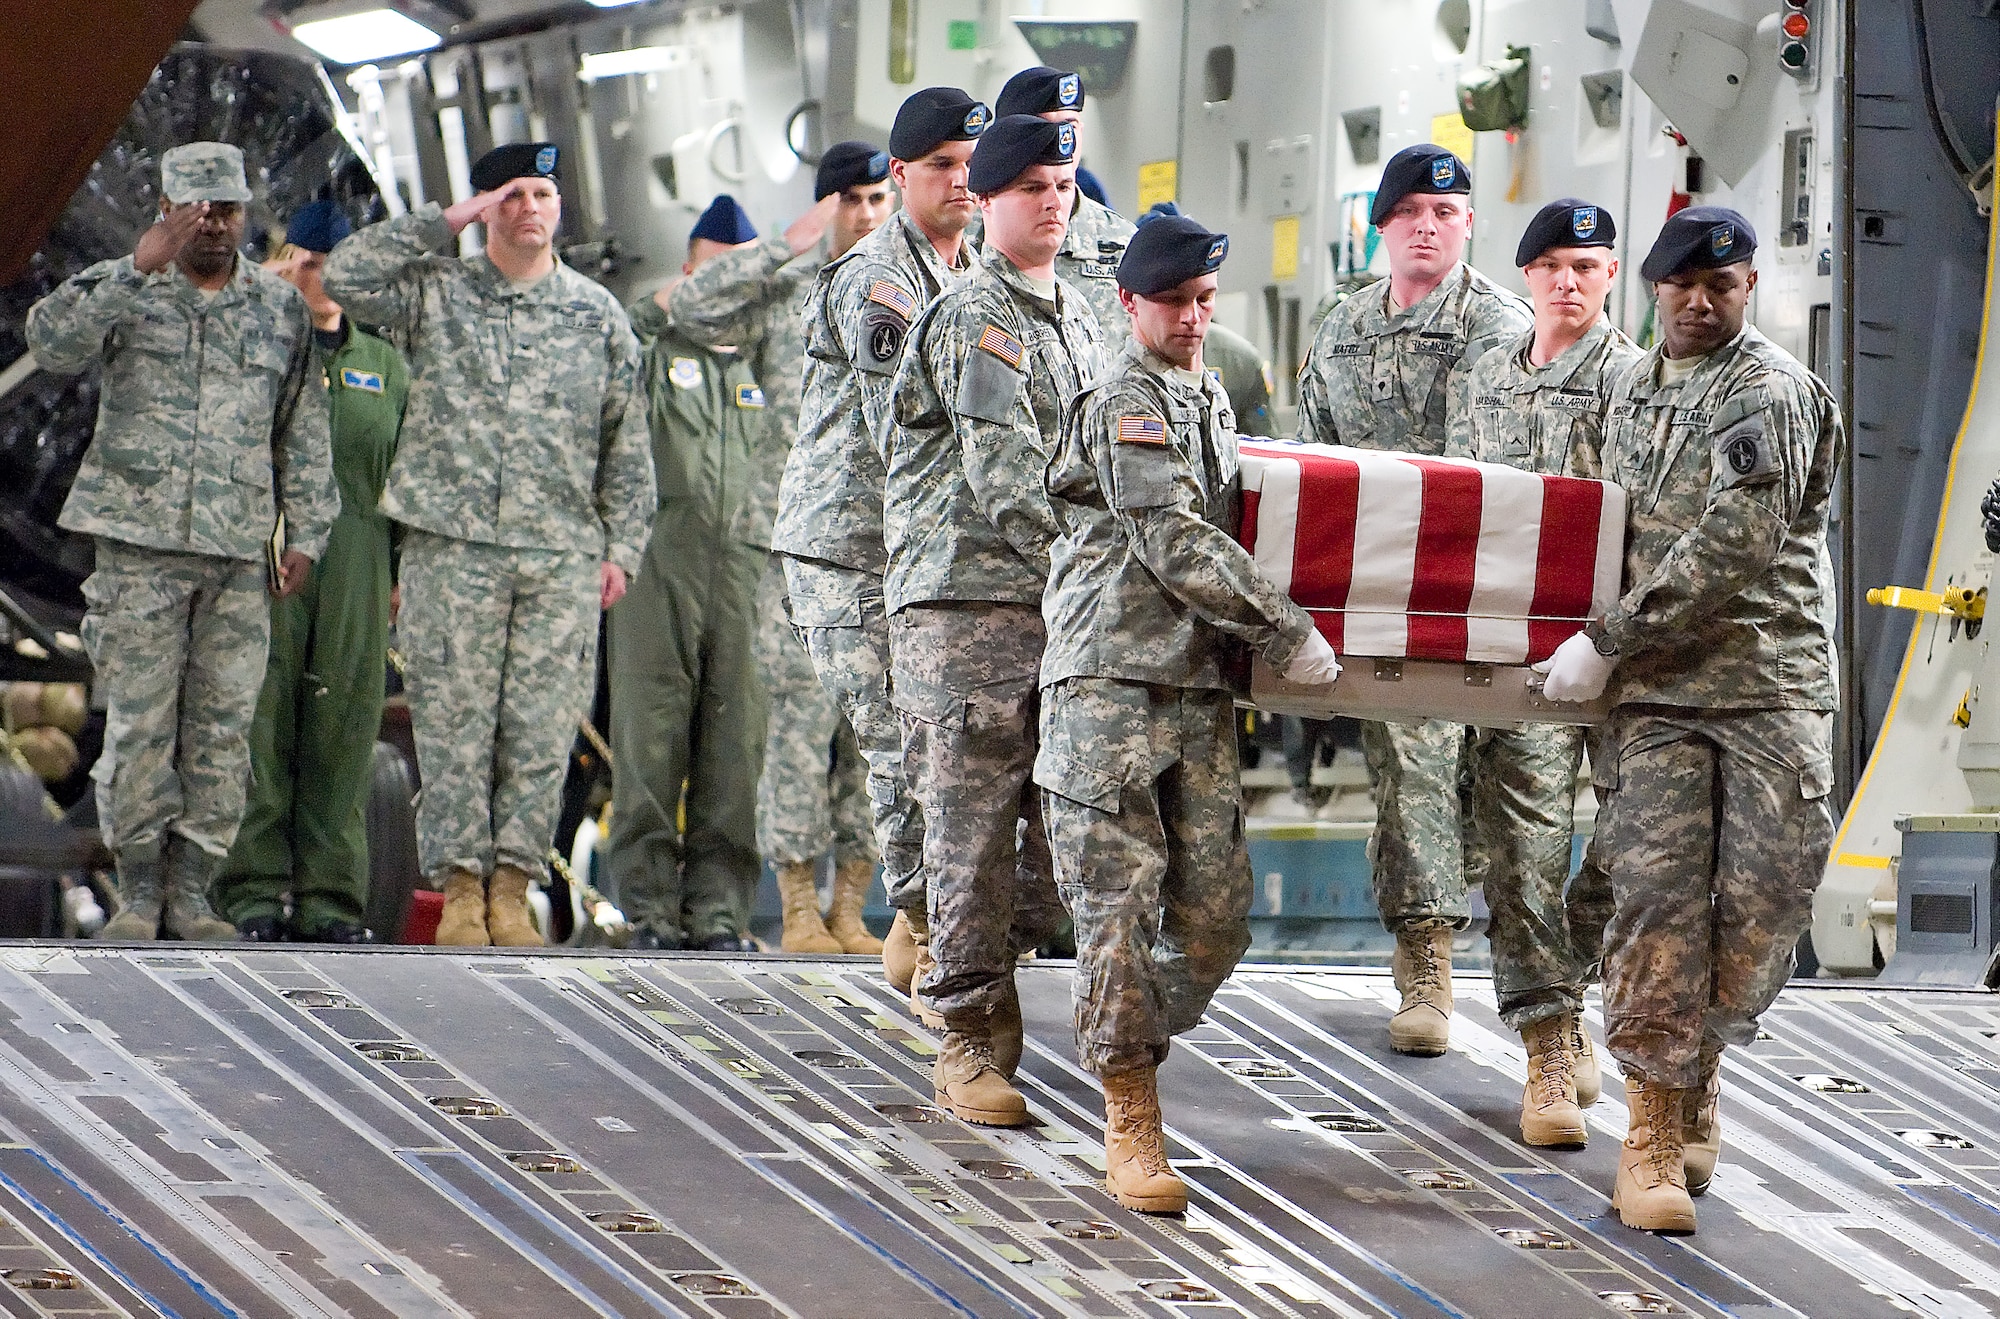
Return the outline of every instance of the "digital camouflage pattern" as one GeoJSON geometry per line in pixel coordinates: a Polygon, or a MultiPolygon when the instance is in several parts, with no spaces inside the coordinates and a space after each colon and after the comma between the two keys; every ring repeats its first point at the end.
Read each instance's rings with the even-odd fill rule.
{"type": "Polygon", "coordinates": [[[1467,740],[1466,726],[1438,720],[1404,723],[1357,721],[1377,817],[1368,845],[1373,890],[1381,921],[1392,932],[1407,924],[1441,917],[1461,929],[1469,924],[1464,821],[1459,790],[1467,740]]]}
{"type": "MultiPolygon", "coordinates": [[[[1405,310],[1391,308],[1389,278],[1381,279],[1334,306],[1321,323],[1300,376],[1300,440],[1427,455],[1444,454],[1450,438],[1450,418],[1466,411],[1472,369],[1483,354],[1527,329],[1533,320],[1526,303],[1462,263],[1427,296],[1405,310]]],[[[1464,827],[1458,787],[1466,735],[1463,727],[1435,721],[1404,725],[1359,721],[1378,816],[1370,845],[1374,888],[1381,919],[1393,931],[1406,921],[1443,917],[1462,928],[1470,918],[1465,896],[1464,827]]]]}
{"type": "Polygon", "coordinates": [[[1826,604],[1831,578],[1825,538],[1830,493],[1842,439],[1839,412],[1826,388],[1784,351],[1750,327],[1674,384],[1659,384],[1660,347],[1629,369],[1613,390],[1604,450],[1605,476],[1626,488],[1629,512],[1624,597],[1608,612],[1604,626],[1622,653],[1610,685],[1616,704],[1608,731],[1600,738],[1598,855],[1611,883],[1617,908],[1605,936],[1605,1010],[1609,1047],[1627,1071],[1670,1088],[1697,1085],[1701,1045],[1747,1043],[1787,976],[1832,839],[1831,713],[1838,701],[1826,604]]]}
{"type": "Polygon", "coordinates": [[[1193,1026],[1250,941],[1248,918],[1253,886],[1243,828],[1233,708],[1223,672],[1226,647],[1253,646],[1282,671],[1313,628],[1309,615],[1266,580],[1233,536],[1240,496],[1232,407],[1213,374],[1177,371],[1129,337],[1117,364],[1070,409],[1045,481],[1059,527],[1043,609],[1050,637],[1042,662],[1043,704],[1034,780],[1043,789],[1057,883],[1075,926],[1078,962],[1072,997],[1084,1066],[1100,1076],[1156,1065],[1165,1058],[1170,1036],[1193,1026]]]}
{"type": "Polygon", "coordinates": [[[318,560],[339,505],[331,466],[326,398],[312,358],[310,317],[300,293],[289,284],[240,256],[229,282],[210,301],[174,264],[147,276],[127,257],[97,263],[62,283],[27,314],[24,336],[38,366],[59,374],[76,374],[96,362],[103,365],[96,428],[58,520],[63,529],[155,549],[262,562],[279,507],[284,511],[290,547],[318,560]]]}
{"type": "Polygon", "coordinates": [[[1656,347],[1620,378],[1609,405],[1603,474],[1628,492],[1628,526],[1624,596],[1606,613],[1605,630],[1624,656],[1610,680],[1613,700],[1709,709],[1836,709],[1837,683],[1827,605],[1833,583],[1826,541],[1829,498],[1844,434],[1837,404],[1818,378],[1752,327],[1709,355],[1689,376],[1672,384],[1658,383],[1663,347],[1656,347]]]}
{"type": "Polygon", "coordinates": [[[929,1006],[946,1015],[991,1011],[1005,999],[1018,953],[1036,947],[1059,928],[1063,913],[1055,891],[1040,797],[1031,779],[1036,754],[1037,674],[1044,638],[1039,608],[1030,604],[948,602],[907,608],[890,618],[894,677],[892,696],[901,721],[908,786],[923,813],[923,871],[927,886],[929,947],[937,965],[915,987],[929,1006]]]}
{"type": "Polygon", "coordinates": [[[1473,366],[1487,351],[1528,329],[1533,318],[1525,302],[1463,264],[1417,304],[1400,311],[1391,309],[1387,277],[1343,300],[1322,320],[1300,375],[1300,440],[1428,455],[1445,453],[1451,414],[1465,408],[1473,366]]]}
{"type": "Polygon", "coordinates": [[[1468,882],[1481,882],[1491,915],[1488,932],[1493,958],[1496,997],[1503,1020],[1517,1032],[1541,1020],[1580,1010],[1587,963],[1571,945],[1566,899],[1574,830],[1574,797],[1583,744],[1582,731],[1569,725],[1529,724],[1514,728],[1473,728],[1467,750],[1471,795],[1466,849],[1468,882]]]}
{"type": "Polygon", "coordinates": [[[911,604],[947,600],[1039,604],[1047,580],[1049,547],[1058,533],[1042,481],[1066,405],[1104,365],[1098,328],[1081,296],[1058,279],[1053,301],[1045,299],[997,248],[986,248],[973,274],[941,296],[917,318],[893,386],[891,423],[886,429],[884,517],[888,563],[883,592],[891,615],[911,604]]]}
{"type": "Polygon", "coordinates": [[[1114,367],[1070,408],[1044,478],[1059,536],[1042,605],[1050,639],[1040,669],[1044,686],[1072,677],[1103,677],[1200,689],[1227,690],[1226,649],[1234,642],[1256,648],[1281,672],[1304,642],[1312,626],[1309,616],[1266,579],[1232,534],[1240,505],[1237,446],[1230,403],[1208,373],[1191,380],[1129,337],[1114,367]]]}
{"type": "Polygon", "coordinates": [[[325,549],[300,594],[270,601],[270,654],[250,735],[252,778],[247,812],[214,893],[217,910],[233,923],[282,915],[284,893],[291,892],[296,929],[314,934],[334,922],[362,925],[369,880],[366,811],[382,710],[392,571],[391,526],[377,505],[394,453],[408,388],[408,374],[392,345],[343,321],[344,340],[333,353],[316,350],[329,397],[333,468],[341,505],[325,549]]]}
{"type": "Polygon", "coordinates": [[[1123,339],[1130,321],[1119,300],[1115,271],[1135,230],[1134,224],[1107,207],[1078,191],[1062,247],[1056,253],[1055,274],[1085,299],[1106,340],[1114,345],[1123,339]]]}
{"type": "Polygon", "coordinates": [[[548,276],[520,290],[482,253],[462,259],[440,208],[435,203],[357,231],[329,254],[323,276],[327,292],[358,320],[384,327],[404,354],[412,379],[405,425],[381,506],[391,518],[414,529],[505,548],[588,553],[633,574],[643,554],[655,499],[637,344],[624,311],[605,288],[559,262],[548,276]]]}
{"type": "Polygon", "coordinates": [[[1057,885],[1076,929],[1078,951],[1072,998],[1082,1065],[1099,1077],[1155,1066],[1166,1058],[1171,1036],[1192,1029],[1251,941],[1248,916],[1254,889],[1242,817],[1233,701],[1225,692],[1079,676],[1045,689],[1035,781],[1043,788],[1057,885]]]}
{"type": "Polygon", "coordinates": [[[423,786],[416,805],[419,858],[425,877],[439,884],[453,868],[488,876],[497,863],[543,874],[570,747],[594,688],[601,552],[596,545],[565,551],[510,548],[410,529],[404,537],[400,559],[401,612],[397,630],[406,660],[404,675],[423,786]]]}
{"type": "MultiPolygon", "coordinates": [[[[1240,436],[1269,437],[1277,434],[1270,407],[1274,384],[1269,363],[1249,340],[1217,322],[1211,321],[1203,346],[1203,357],[1206,367],[1216,373],[1236,415],[1236,431],[1240,436]]],[[[1113,339],[1111,323],[1100,321],[1100,326],[1113,339]]]]}
{"type": "Polygon", "coordinates": [[[87,607],[80,633],[107,704],[103,750],[92,771],[105,845],[122,861],[159,861],[170,831],[219,864],[233,843],[245,806],[250,763],[248,736],[264,674],[269,628],[265,566],[258,560],[144,548],[100,536],[94,570],[82,586],[87,607]]]}
{"type": "Polygon", "coordinates": [[[1608,1047],[1627,1073],[1667,1088],[1699,1085],[1701,1047],[1752,1042],[1758,1021],[1792,973],[1794,946],[1810,922],[1812,901],[1832,840],[1832,715],[1808,710],[1673,709],[1625,704],[1615,709],[1608,733],[1618,758],[1599,770],[1598,837],[1615,891],[1616,911],[1605,937],[1604,1012],[1608,1047]]]}
{"type": "Polygon", "coordinates": [[[1527,360],[1535,338],[1533,327],[1481,356],[1472,369],[1466,410],[1452,417],[1447,455],[1503,464],[1541,474],[1596,478],[1600,477],[1603,427],[1613,381],[1643,355],[1639,348],[1602,318],[1577,342],[1539,369],[1527,360]]]}
{"type": "Polygon", "coordinates": [[[758,851],[774,865],[815,861],[831,847],[838,865],[858,861],[873,865],[879,858],[874,838],[866,769],[852,727],[818,679],[810,659],[787,619],[782,558],[771,556],[759,588],[755,656],[770,708],[763,772],[758,785],[757,836],[758,851]]]}
{"type": "MultiPolygon", "coordinates": [[[[1503,1019],[1516,1030],[1581,1007],[1582,988],[1597,957],[1607,912],[1591,913],[1595,869],[1567,896],[1582,733],[1573,727],[1531,724],[1515,729],[1474,729],[1470,742],[1469,880],[1482,880],[1490,912],[1496,991],[1503,1019]]],[[[1603,426],[1613,380],[1642,354],[1624,335],[1602,319],[1577,342],[1538,369],[1529,360],[1533,328],[1483,355],[1472,369],[1468,407],[1453,416],[1448,454],[1546,474],[1598,478],[1603,426]]]]}
{"type": "Polygon", "coordinates": [[[784,566],[790,618],[820,680],[847,717],[867,767],[867,788],[889,904],[907,910],[924,910],[923,816],[906,786],[901,725],[890,699],[890,637],[878,574],[787,555],[784,566]]]}
{"type": "Polygon", "coordinates": [[[769,429],[766,400],[742,354],[707,349],[680,332],[650,296],[630,308],[641,341],[659,505],[641,570],[609,615],[610,738],[615,765],[608,865],[619,905],[634,921],[663,936],[685,935],[697,940],[746,928],[761,867],[755,839],[755,803],[765,737],[766,695],[757,677],[754,655],[756,590],[768,557],[769,507],[756,502],[757,448],[769,429]]]}
{"type": "MultiPolygon", "coordinates": [[[[873,435],[887,414],[889,390],[910,327],[920,310],[963,272],[947,269],[934,248],[906,212],[900,210],[839,259],[822,267],[807,297],[802,320],[807,354],[797,441],[785,463],[773,546],[784,553],[881,574],[886,566],[882,522],[883,461],[873,435]]],[[[975,254],[969,245],[960,254],[968,264],[975,254]]]]}

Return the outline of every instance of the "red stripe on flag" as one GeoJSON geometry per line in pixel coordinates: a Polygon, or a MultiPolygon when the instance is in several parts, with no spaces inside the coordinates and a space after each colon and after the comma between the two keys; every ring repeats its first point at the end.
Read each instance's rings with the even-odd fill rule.
{"type": "Polygon", "coordinates": [[[1537,663],[1549,656],[1561,643],[1580,630],[1592,607],[1597,544],[1600,531],[1604,491],[1597,482],[1547,475],[1543,479],[1543,509],[1530,623],[1527,663],[1537,663]]]}
{"type": "Polygon", "coordinates": [[[1409,604],[1407,656],[1414,659],[1464,660],[1470,642],[1465,614],[1473,594],[1482,511],[1483,480],[1478,470],[1470,466],[1409,458],[1423,475],[1423,491],[1417,538],[1414,579],[1409,604]]]}
{"type": "Polygon", "coordinates": [[[1241,493],[1241,505],[1236,538],[1243,548],[1254,557],[1257,542],[1258,514],[1262,493],[1255,490],[1246,490],[1241,493]]]}
{"type": "Polygon", "coordinates": [[[1344,612],[1353,572],[1355,523],[1358,515],[1360,467],[1354,460],[1317,456],[1300,456],[1301,479],[1297,525],[1295,529],[1291,595],[1295,602],[1313,611],[1318,630],[1337,652],[1344,649],[1344,612]]]}

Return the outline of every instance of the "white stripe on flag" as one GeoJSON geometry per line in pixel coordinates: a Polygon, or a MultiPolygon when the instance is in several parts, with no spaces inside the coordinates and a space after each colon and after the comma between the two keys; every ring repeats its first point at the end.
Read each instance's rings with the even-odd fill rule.
{"type": "Polygon", "coordinates": [[[1415,577],[1417,536],[1422,509],[1422,473],[1417,467],[1384,454],[1388,461],[1361,461],[1352,575],[1344,635],[1346,653],[1394,658],[1408,653],[1407,611],[1415,577]]]}
{"type": "Polygon", "coordinates": [[[1533,608],[1545,485],[1538,475],[1488,465],[1481,468],[1481,527],[1475,567],[1474,587],[1468,606],[1468,661],[1519,664],[1525,661],[1528,645],[1527,617],[1533,608]]]}
{"type": "Polygon", "coordinates": [[[1298,522],[1301,476],[1298,460],[1243,453],[1242,458],[1245,488],[1250,488],[1251,470],[1257,468],[1260,497],[1254,562],[1281,592],[1289,594],[1292,585],[1295,539],[1298,522]]]}
{"type": "Polygon", "coordinates": [[[1626,512],[1626,496],[1621,486],[1607,482],[1602,484],[1604,491],[1597,542],[1592,601],[1592,617],[1602,617],[1620,598],[1622,591],[1626,512]]]}

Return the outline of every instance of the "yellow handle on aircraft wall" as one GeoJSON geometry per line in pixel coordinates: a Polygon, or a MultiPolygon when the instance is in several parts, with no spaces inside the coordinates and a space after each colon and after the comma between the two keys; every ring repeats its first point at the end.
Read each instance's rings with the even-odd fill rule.
{"type": "Polygon", "coordinates": [[[1987,594],[1986,588],[1951,587],[1940,593],[1911,588],[1890,586],[1868,590],[1865,598],[1869,604],[1958,618],[1972,623],[1983,620],[1987,594]]]}

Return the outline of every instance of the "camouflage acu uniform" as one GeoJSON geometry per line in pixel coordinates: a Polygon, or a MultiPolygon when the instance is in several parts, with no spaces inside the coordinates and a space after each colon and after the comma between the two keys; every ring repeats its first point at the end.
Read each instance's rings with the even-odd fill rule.
{"type": "Polygon", "coordinates": [[[634,921],[670,942],[679,934],[698,942],[747,930],[761,868],[756,844],[755,803],[766,730],[766,704],[753,659],[757,590],[768,555],[771,506],[753,498],[762,476],[756,458],[769,430],[767,401],[742,354],[710,350],[684,336],[649,295],[628,312],[645,351],[644,376],[659,502],[642,570],[608,616],[611,743],[616,763],[608,863],[619,905],[634,921]]]}
{"type": "MultiPolygon", "coordinates": [[[[1596,888],[1587,878],[1576,890],[1576,907],[1565,906],[1574,824],[1574,795],[1583,746],[1583,730],[1568,725],[1533,724],[1473,730],[1470,747],[1472,798],[1467,842],[1492,915],[1489,934],[1494,960],[1496,993],[1503,1018],[1516,1029],[1581,1008],[1582,990],[1601,935],[1601,919],[1590,912],[1596,888]],[[1581,928],[1581,950],[1569,938],[1572,921],[1581,928]]],[[[1641,354],[1634,344],[1602,319],[1576,343],[1539,369],[1529,362],[1533,329],[1483,355],[1472,370],[1467,408],[1454,417],[1447,454],[1544,473],[1594,478],[1599,475],[1603,420],[1612,381],[1641,354]]]]}
{"type": "Polygon", "coordinates": [[[889,390],[911,319],[956,277],[907,213],[900,211],[818,275],[804,311],[807,357],[798,438],[785,464],[772,547],[784,555],[790,614],[822,683],[847,715],[868,768],[868,788],[889,899],[897,907],[922,910],[922,816],[904,784],[901,731],[889,697],[889,641],[881,578],[886,566],[882,498],[885,467],[873,433],[886,422],[889,390]]]}
{"type": "Polygon", "coordinates": [[[1622,657],[1610,683],[1615,706],[1599,771],[1601,851],[1618,903],[1604,943],[1607,1044],[1628,1072],[1671,1089],[1697,1085],[1701,1048],[1747,1043],[1787,977],[1832,838],[1831,712],[1837,707],[1835,656],[1825,611],[1832,580],[1825,540],[1829,499],[1843,434],[1837,407],[1825,387],[1784,351],[1749,327],[1680,380],[1660,384],[1661,349],[1655,348],[1619,379],[1612,393],[1604,441],[1604,475],[1628,491],[1627,592],[1603,620],[1622,657]]]}
{"type": "Polygon", "coordinates": [[[1119,299],[1115,271],[1136,228],[1130,221],[1078,191],[1062,248],[1057,253],[1055,264],[1057,276],[1083,296],[1105,338],[1113,343],[1122,339],[1130,320],[1119,299]]]}
{"type": "Polygon", "coordinates": [[[408,528],[401,559],[402,614],[399,622],[423,791],[418,806],[419,861],[437,883],[455,868],[488,876],[499,863],[542,874],[573,733],[594,682],[599,562],[637,574],[656,500],[636,342],[624,311],[606,289],[562,264],[527,288],[517,288],[483,253],[461,260],[439,206],[430,205],[355,233],[329,254],[323,279],[330,294],[359,320],[384,326],[403,351],[412,377],[405,422],[382,501],[383,511],[408,528]]]}
{"type": "Polygon", "coordinates": [[[1056,528],[1041,478],[1065,407],[1101,363],[1097,324],[1076,291],[1058,281],[1050,302],[996,249],[988,248],[973,275],[930,305],[917,319],[893,391],[884,506],[889,564],[885,582],[894,670],[891,695],[901,720],[906,773],[925,820],[923,853],[934,970],[916,988],[942,1014],[991,1010],[1006,992],[1015,952],[1035,945],[1060,924],[1039,800],[1030,779],[1036,748],[1037,675],[1044,641],[1040,608],[1056,528]]]}
{"type": "Polygon", "coordinates": [[[104,750],[93,771],[105,843],[122,862],[154,864],[177,838],[193,870],[214,874],[233,843],[246,802],[251,724],[264,672],[269,626],[264,559],[275,518],[283,511],[292,548],[319,559],[339,508],[330,459],[327,401],[312,356],[310,317],[297,289],[240,257],[228,282],[210,299],[175,266],[145,275],[126,257],[94,265],[66,281],[30,311],[25,329],[29,349],[43,369],[68,374],[103,363],[96,430],[60,516],[61,527],[96,538],[97,568],[83,587],[88,608],[81,631],[108,708],[104,750]]]}
{"type": "MultiPolygon", "coordinates": [[[[1425,298],[1400,312],[1391,306],[1386,278],[1339,303],[1320,325],[1299,381],[1301,440],[1430,455],[1445,452],[1452,412],[1465,408],[1473,366],[1488,350],[1528,329],[1532,316],[1521,300],[1462,264],[1425,298]]],[[[1467,733],[1460,725],[1430,720],[1406,725],[1361,721],[1362,740],[1376,799],[1377,820],[1370,846],[1378,911],[1389,929],[1439,916],[1462,926],[1468,921],[1459,780],[1467,733]]]]}
{"type": "MultiPolygon", "coordinates": [[[[786,615],[782,556],[772,554],[759,587],[755,657],[770,712],[757,800],[757,845],[773,864],[814,860],[834,845],[839,862],[876,859],[867,806],[864,763],[859,758],[851,728],[820,681],[786,615]]],[[[685,336],[709,346],[734,345],[747,356],[770,404],[764,443],[755,456],[752,499],[776,513],[779,481],[798,432],[805,366],[803,303],[826,260],[825,245],[796,257],[780,238],[719,253],[670,289],[671,318],[685,336]]]]}
{"type": "MultiPolygon", "coordinates": [[[[1236,433],[1242,436],[1269,437],[1275,434],[1270,407],[1273,385],[1269,363],[1249,340],[1224,326],[1211,322],[1203,346],[1203,358],[1209,370],[1218,376],[1236,417],[1236,433]]],[[[1109,329],[1108,323],[1101,322],[1101,327],[1109,329]]]]}
{"type": "Polygon", "coordinates": [[[1099,1076],[1155,1066],[1165,1058],[1170,1036],[1193,1026],[1250,941],[1248,918],[1253,888],[1242,818],[1233,708],[1224,674],[1227,650],[1248,643],[1282,672],[1309,635],[1311,619],[1262,576],[1232,536],[1238,505],[1237,454],[1230,404],[1211,374],[1191,381],[1130,339],[1116,367],[1070,408],[1046,480],[1059,526],[1043,610],[1050,640],[1042,664],[1041,740],[1033,777],[1045,794],[1056,877],[1076,930],[1075,1020],[1084,1066],[1099,1076]]]}

